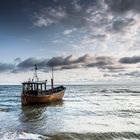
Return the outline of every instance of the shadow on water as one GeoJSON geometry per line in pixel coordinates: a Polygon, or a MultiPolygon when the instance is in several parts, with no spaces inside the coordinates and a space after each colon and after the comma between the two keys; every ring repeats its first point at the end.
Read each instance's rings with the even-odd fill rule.
{"type": "Polygon", "coordinates": [[[21,110],[22,109],[20,120],[22,121],[26,121],[28,122],[32,121],[36,121],[40,119],[45,111],[46,111],[48,107],[59,107],[57,106],[62,107],[63,103],[63,101],[54,101],[56,102],[52,102],[44,104],[32,105],[26,106],[22,106],[21,110]]]}
{"type": "Polygon", "coordinates": [[[19,116],[20,125],[19,128],[20,129],[31,132],[40,131],[48,126],[45,125],[47,125],[46,121],[49,120],[48,117],[48,110],[49,108],[53,108],[62,107],[63,105],[63,101],[56,101],[54,102],[43,104],[34,105],[26,106],[22,106],[21,108],[21,112],[19,116]]]}

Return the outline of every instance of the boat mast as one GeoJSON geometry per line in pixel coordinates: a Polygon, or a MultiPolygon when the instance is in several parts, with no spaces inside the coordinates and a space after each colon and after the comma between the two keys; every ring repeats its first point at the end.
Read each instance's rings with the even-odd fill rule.
{"type": "Polygon", "coordinates": [[[52,93],[53,91],[53,62],[52,64],[52,74],[51,83],[52,93]]]}
{"type": "Polygon", "coordinates": [[[35,79],[36,82],[40,80],[39,79],[37,75],[37,65],[35,63],[35,69],[32,81],[34,81],[35,79]]]}

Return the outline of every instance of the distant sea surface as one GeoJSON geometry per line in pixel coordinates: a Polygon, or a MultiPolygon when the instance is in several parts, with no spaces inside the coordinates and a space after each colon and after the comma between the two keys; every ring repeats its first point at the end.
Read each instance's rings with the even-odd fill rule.
{"type": "Polygon", "coordinates": [[[50,139],[51,140],[55,139],[58,140],[118,140],[140,140],[140,86],[128,85],[72,85],[66,86],[66,90],[65,95],[63,101],[51,102],[53,103],[39,105],[27,106],[22,107],[20,98],[22,87],[20,86],[2,86],[1,84],[0,89],[0,140],[19,140],[23,139],[38,140],[50,139]]]}

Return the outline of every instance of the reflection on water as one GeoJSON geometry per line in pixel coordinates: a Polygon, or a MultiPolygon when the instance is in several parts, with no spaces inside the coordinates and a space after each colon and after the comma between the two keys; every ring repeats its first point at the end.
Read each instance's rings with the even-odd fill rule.
{"type": "Polygon", "coordinates": [[[21,114],[18,116],[20,116],[19,119],[21,123],[19,127],[21,128],[21,125],[23,130],[28,130],[30,132],[39,132],[43,133],[44,131],[46,134],[47,129],[51,127],[52,132],[54,127],[55,130],[55,127],[56,123],[60,123],[56,121],[60,121],[62,120],[57,120],[57,116],[50,116],[52,113],[52,107],[56,111],[62,107],[63,107],[63,101],[61,100],[59,101],[53,102],[45,104],[36,105],[26,106],[22,106],[21,110],[21,114]],[[50,120],[55,120],[54,122],[50,120]],[[51,112],[50,110],[51,108],[51,112]],[[53,123],[50,123],[51,122],[53,123]]]}
{"type": "Polygon", "coordinates": [[[20,121],[23,122],[27,123],[32,122],[37,122],[43,119],[43,116],[47,110],[47,108],[53,107],[57,108],[55,107],[62,107],[63,103],[62,99],[61,101],[58,101],[45,104],[34,105],[26,106],[22,106],[21,108],[22,110],[20,118],[20,121]]]}

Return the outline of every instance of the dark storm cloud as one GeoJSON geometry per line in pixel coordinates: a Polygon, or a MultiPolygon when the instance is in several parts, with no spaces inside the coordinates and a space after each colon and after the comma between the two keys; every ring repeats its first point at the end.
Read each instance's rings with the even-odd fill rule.
{"type": "Polygon", "coordinates": [[[106,70],[110,71],[111,72],[117,72],[122,70],[126,68],[122,66],[122,65],[117,62],[115,58],[106,56],[92,56],[88,54],[86,54],[84,55],[79,57],[75,57],[72,55],[70,55],[66,57],[58,56],[60,57],[54,57],[50,59],[43,59],[29,58],[25,60],[20,62],[20,63],[16,65],[16,70],[19,71],[29,70],[33,69],[35,64],[37,65],[40,70],[45,71],[49,69],[49,67],[52,67],[52,64],[56,70],[66,69],[70,69],[81,68],[95,67],[103,71],[106,70]]]}
{"type": "Polygon", "coordinates": [[[78,58],[73,62],[77,63],[89,63],[90,61],[94,61],[94,57],[87,54],[84,55],[78,58]]]}
{"type": "Polygon", "coordinates": [[[98,41],[106,41],[107,37],[107,34],[120,33],[127,33],[129,29],[133,28],[133,27],[136,23],[136,18],[132,16],[129,16],[126,11],[130,11],[130,13],[134,15],[138,13],[138,10],[140,6],[140,2],[137,0],[93,0],[95,1],[89,0],[68,0],[66,1],[62,0],[58,0],[56,1],[49,1],[48,4],[45,4],[41,6],[43,8],[38,9],[33,16],[32,21],[35,28],[37,27],[42,28],[46,27],[47,28],[52,26],[50,25],[62,25],[68,29],[71,29],[76,28],[78,32],[78,28],[86,29],[85,30],[89,39],[94,39],[98,41]]]}
{"type": "Polygon", "coordinates": [[[108,7],[106,13],[108,13],[107,16],[108,14],[112,15],[112,19],[107,21],[106,24],[107,26],[105,28],[106,32],[108,32],[112,34],[113,33],[122,33],[127,35],[127,33],[132,29],[133,31],[133,28],[136,24],[137,26],[137,20],[140,20],[134,15],[136,15],[140,14],[140,1],[138,0],[105,0],[105,4],[106,3],[108,7]]]}
{"type": "Polygon", "coordinates": [[[134,24],[135,22],[133,18],[123,18],[119,19],[116,19],[112,21],[112,23],[111,30],[119,32],[120,31],[124,31],[125,28],[134,24]]]}
{"type": "Polygon", "coordinates": [[[0,63],[0,71],[3,72],[10,71],[14,73],[25,71],[33,70],[35,64],[39,67],[37,68],[45,72],[51,69],[49,68],[53,65],[56,70],[68,69],[85,68],[91,67],[96,68],[103,72],[119,72],[124,71],[128,68],[123,64],[131,64],[140,62],[140,57],[125,57],[120,59],[119,61],[112,57],[108,56],[95,56],[87,54],[84,55],[79,57],[75,57],[72,55],[70,55],[66,57],[58,56],[60,57],[54,57],[50,59],[45,59],[29,58],[22,61],[20,58],[15,59],[15,64],[10,64],[0,63]]]}
{"type": "Polygon", "coordinates": [[[133,72],[125,73],[124,72],[124,76],[136,77],[140,77],[140,71],[131,71],[133,72]]]}
{"type": "Polygon", "coordinates": [[[115,73],[121,72],[126,70],[127,68],[122,65],[116,64],[118,65],[110,65],[102,67],[102,71],[104,72],[115,73]]]}
{"type": "Polygon", "coordinates": [[[109,67],[110,66],[116,64],[116,62],[114,58],[113,57],[103,56],[99,56],[101,57],[96,57],[94,62],[92,63],[87,64],[87,67],[97,67],[101,69],[108,69],[109,67]]]}
{"type": "Polygon", "coordinates": [[[38,11],[35,13],[34,20],[34,25],[40,27],[48,27],[49,25],[56,24],[60,24],[58,23],[65,25],[73,26],[77,27],[81,27],[86,26],[87,22],[85,19],[86,16],[87,18],[87,14],[86,11],[90,5],[92,5],[96,7],[99,7],[97,3],[98,3],[97,0],[92,1],[92,0],[85,1],[83,0],[66,0],[68,1],[61,0],[55,1],[57,2],[52,1],[49,3],[45,5],[42,5],[39,12],[38,11]]]}
{"type": "Polygon", "coordinates": [[[70,65],[66,66],[62,66],[61,68],[62,70],[65,69],[75,69],[80,68],[80,65],[70,65]]]}
{"type": "MultiPolygon", "coordinates": [[[[6,0],[2,0],[1,2],[0,0],[0,5],[1,27],[4,27],[6,32],[10,31],[14,33],[20,30],[21,33],[37,31],[35,30],[37,29],[32,27],[47,27],[53,25],[63,25],[66,27],[70,28],[74,27],[81,28],[85,28],[89,31],[95,30],[97,33],[97,30],[102,28],[102,31],[108,31],[112,30],[119,31],[124,28],[131,25],[134,20],[133,18],[123,17],[121,18],[123,19],[116,19],[116,16],[122,16],[121,14],[119,15],[120,11],[121,12],[132,10],[139,11],[140,7],[140,1],[138,0],[65,0],[45,0],[47,1],[41,0],[11,0],[13,1],[6,0]],[[117,15],[111,12],[114,12],[114,11],[118,13],[118,15],[117,15]],[[110,19],[110,14],[114,18],[110,19]]],[[[105,34],[99,33],[99,35],[90,36],[92,37],[101,39],[105,38],[105,34]]]]}
{"type": "Polygon", "coordinates": [[[125,76],[136,77],[140,77],[140,71],[132,71],[134,72],[124,73],[125,76]]]}
{"type": "Polygon", "coordinates": [[[70,69],[87,68],[92,68],[90,67],[97,68],[103,72],[119,72],[124,71],[128,68],[124,66],[125,65],[119,63],[115,58],[108,56],[95,56],[87,54],[84,55],[79,57],[75,57],[72,55],[70,55],[66,57],[58,56],[60,57],[54,57],[50,59],[45,59],[29,58],[22,61],[20,58],[16,59],[16,64],[8,64],[0,63],[0,71],[2,72],[11,71],[12,73],[16,73],[24,71],[29,71],[34,69],[34,65],[36,64],[39,70],[43,71],[44,72],[48,72],[52,66],[53,65],[56,70],[70,69]]]}
{"type": "Polygon", "coordinates": [[[96,67],[102,71],[103,72],[110,72],[114,73],[118,72],[123,71],[126,69],[124,66],[114,63],[115,64],[107,64],[106,62],[100,61],[101,62],[92,63],[87,65],[87,67],[96,67]]]}
{"type": "Polygon", "coordinates": [[[140,71],[133,71],[131,72],[122,72],[124,73],[120,72],[122,73],[119,72],[115,74],[106,73],[105,72],[104,77],[116,77],[114,78],[127,77],[132,78],[136,77],[140,77],[140,71]]]}
{"type": "Polygon", "coordinates": [[[16,62],[21,62],[21,58],[19,57],[18,57],[13,60],[16,62]]]}
{"type": "Polygon", "coordinates": [[[116,60],[112,57],[106,56],[97,56],[96,59],[98,61],[103,61],[107,63],[107,64],[111,64],[116,60]]]}
{"type": "Polygon", "coordinates": [[[106,38],[106,34],[96,34],[98,35],[94,34],[96,35],[92,35],[91,34],[90,39],[105,39],[106,38]]]}
{"type": "Polygon", "coordinates": [[[52,66],[53,63],[53,66],[58,66],[71,65],[81,63],[87,63],[92,60],[93,62],[93,57],[88,55],[87,53],[86,55],[80,56],[82,57],[75,58],[71,55],[67,56],[68,57],[64,57],[58,56],[60,57],[54,57],[48,61],[47,65],[50,66],[52,66]]]}
{"type": "Polygon", "coordinates": [[[72,63],[72,61],[70,60],[72,56],[71,54],[70,56],[69,56],[65,58],[60,56],[58,57],[54,57],[48,61],[47,65],[49,66],[53,66],[51,65],[56,66],[68,65],[72,63]]]}
{"type": "Polygon", "coordinates": [[[19,64],[18,63],[16,67],[21,70],[25,70],[28,69],[26,70],[31,69],[33,68],[35,64],[40,68],[46,67],[47,65],[48,60],[46,59],[39,59],[33,58],[29,58],[27,59],[23,61],[22,60],[19,64]]]}
{"type": "Polygon", "coordinates": [[[75,57],[72,55],[70,55],[66,57],[58,56],[60,57],[54,57],[50,59],[43,59],[29,58],[20,62],[16,65],[16,69],[19,70],[29,70],[33,68],[35,64],[41,69],[46,69],[46,67],[52,67],[52,65],[60,70],[61,69],[71,69],[75,68],[90,67],[94,67],[103,68],[106,64],[106,66],[111,65],[115,64],[114,63],[114,59],[110,57],[103,56],[97,57],[86,54],[84,55],[79,57],[75,57]]]}
{"type": "Polygon", "coordinates": [[[111,11],[116,12],[120,12],[118,13],[122,12],[126,12],[130,10],[138,11],[139,13],[140,9],[140,1],[138,0],[105,0],[109,7],[111,11]]]}
{"type": "Polygon", "coordinates": [[[124,57],[119,60],[120,63],[127,64],[132,64],[139,63],[140,61],[140,56],[134,56],[132,57],[124,57]]]}
{"type": "Polygon", "coordinates": [[[57,68],[58,67],[59,67],[58,70],[60,70],[62,66],[62,69],[69,69],[76,68],[80,67],[73,64],[84,63],[88,61],[88,59],[92,59],[87,55],[85,55],[81,57],[77,58],[73,58],[73,57],[74,56],[70,55],[66,57],[64,57],[60,56],[51,58],[52,59],[43,59],[29,58],[20,62],[16,65],[16,69],[19,70],[29,70],[33,69],[35,64],[37,65],[39,69],[46,70],[47,67],[52,67],[52,65],[57,68]]]}
{"type": "Polygon", "coordinates": [[[13,69],[14,69],[14,65],[13,64],[1,63],[0,64],[0,72],[8,72],[13,69]]]}
{"type": "Polygon", "coordinates": [[[103,66],[107,65],[107,63],[103,61],[98,61],[100,62],[91,63],[86,66],[89,67],[94,67],[103,68],[103,66]]]}

